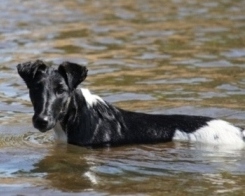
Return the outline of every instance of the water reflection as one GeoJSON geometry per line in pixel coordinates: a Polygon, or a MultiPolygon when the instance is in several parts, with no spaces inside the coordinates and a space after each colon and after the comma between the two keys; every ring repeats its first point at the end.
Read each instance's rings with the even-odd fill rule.
{"type": "MultiPolygon", "coordinates": [[[[77,192],[91,190],[99,192],[107,191],[111,194],[120,194],[121,190],[113,188],[115,186],[125,189],[127,194],[147,193],[152,193],[152,187],[158,187],[157,191],[174,193],[189,192],[183,187],[197,177],[198,181],[195,186],[201,186],[204,180],[207,187],[214,187],[218,188],[220,184],[226,183],[230,184],[235,183],[233,179],[239,169],[240,173],[245,171],[245,167],[243,167],[244,160],[239,158],[243,155],[243,151],[235,151],[233,150],[227,151],[211,146],[177,143],[169,143],[171,144],[131,146],[103,149],[85,149],[70,145],[66,146],[57,146],[44,158],[39,162],[34,165],[35,169],[31,170],[32,175],[44,175],[44,177],[49,183],[47,187],[65,191],[70,191],[77,192]],[[179,184],[179,190],[168,190],[173,181],[179,184]],[[139,184],[144,184],[143,189],[138,189],[139,184]],[[183,179],[187,180],[183,184],[183,179]],[[218,180],[219,184],[216,183],[218,180]]],[[[209,193],[209,190],[198,190],[202,192],[209,193]]],[[[230,190],[222,189],[225,192],[230,190]]]]}
{"type": "MultiPolygon", "coordinates": [[[[32,187],[36,186],[37,190],[42,187],[43,193],[50,194],[54,192],[59,193],[66,192],[70,192],[75,194],[79,192],[95,194],[109,193],[110,194],[120,194],[122,190],[125,190],[125,194],[150,194],[159,192],[174,194],[186,193],[187,194],[194,190],[198,193],[210,194],[214,190],[221,192],[230,192],[229,186],[233,184],[242,182],[243,177],[239,174],[245,172],[244,161],[244,150],[235,150],[228,147],[224,147],[194,143],[172,143],[148,145],[132,145],[112,148],[94,149],[89,149],[71,145],[54,143],[54,141],[51,133],[42,134],[40,133],[24,132],[26,128],[22,127],[17,133],[23,132],[23,134],[15,138],[11,132],[8,137],[6,135],[1,137],[1,169],[0,173],[3,190],[6,189],[6,185],[13,191],[25,190],[29,192],[33,190],[32,187]],[[170,189],[175,183],[179,189],[170,189]],[[184,188],[190,183],[189,189],[184,188]],[[195,189],[200,186],[200,190],[195,189]]],[[[237,186],[233,190],[241,191],[242,187],[237,186]]]]}

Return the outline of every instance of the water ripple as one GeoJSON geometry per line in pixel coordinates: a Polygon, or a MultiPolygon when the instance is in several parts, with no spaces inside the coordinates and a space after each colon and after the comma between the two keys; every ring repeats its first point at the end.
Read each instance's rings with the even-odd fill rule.
{"type": "Polygon", "coordinates": [[[54,143],[54,138],[52,133],[40,133],[29,132],[19,135],[7,135],[9,134],[0,135],[0,147],[11,147],[26,148],[30,147],[41,148],[46,148],[51,147],[54,143]]]}

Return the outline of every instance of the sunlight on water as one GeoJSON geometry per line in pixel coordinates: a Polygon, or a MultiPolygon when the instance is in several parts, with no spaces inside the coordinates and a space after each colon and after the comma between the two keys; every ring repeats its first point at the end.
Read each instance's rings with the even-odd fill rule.
{"type": "Polygon", "coordinates": [[[31,60],[42,59],[57,66],[62,61],[71,61],[88,66],[88,77],[82,86],[101,96],[107,101],[125,109],[153,113],[202,115],[225,119],[245,128],[244,99],[245,78],[245,49],[244,25],[245,1],[240,0],[234,1],[230,0],[210,2],[195,0],[147,1],[97,0],[46,1],[21,1],[15,0],[0,2],[1,29],[0,33],[0,193],[7,195],[31,195],[39,193],[43,195],[161,195],[214,195],[219,194],[242,195],[244,191],[245,159],[244,150],[235,150],[228,147],[213,146],[201,144],[173,142],[165,144],[143,145],[133,145],[113,148],[89,149],[54,142],[53,132],[40,133],[32,127],[31,119],[33,111],[25,84],[16,73],[16,64],[31,60]]]}

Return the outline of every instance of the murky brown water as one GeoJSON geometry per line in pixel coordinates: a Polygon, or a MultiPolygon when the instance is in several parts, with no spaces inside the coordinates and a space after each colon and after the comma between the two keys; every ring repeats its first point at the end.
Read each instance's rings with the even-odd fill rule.
{"type": "Polygon", "coordinates": [[[235,150],[197,144],[173,143],[150,145],[136,145],[96,150],[54,143],[52,132],[43,134],[33,129],[31,123],[32,109],[24,83],[17,74],[15,68],[18,63],[30,60],[41,59],[58,64],[64,60],[68,60],[87,65],[89,70],[89,76],[83,85],[108,101],[126,109],[156,113],[174,113],[204,115],[222,118],[245,127],[245,0],[210,1],[192,0],[141,0],[137,1],[123,0],[105,0],[101,1],[93,0],[44,0],[40,1],[34,0],[0,1],[0,175],[0,193],[7,195],[94,195],[212,195],[220,194],[239,195],[245,194],[245,150],[235,150]]]}

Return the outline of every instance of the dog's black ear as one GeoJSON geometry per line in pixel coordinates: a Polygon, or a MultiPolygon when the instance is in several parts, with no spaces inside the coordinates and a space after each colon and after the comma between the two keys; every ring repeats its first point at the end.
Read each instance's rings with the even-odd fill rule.
{"type": "Polygon", "coordinates": [[[40,60],[36,60],[33,64],[33,62],[27,62],[20,64],[17,65],[17,69],[19,74],[21,77],[25,82],[29,89],[32,83],[34,78],[38,72],[44,72],[47,68],[48,67],[44,62],[40,60]]]}
{"type": "Polygon", "coordinates": [[[87,68],[85,66],[79,65],[75,63],[68,62],[64,62],[59,66],[58,70],[60,74],[64,77],[67,84],[70,90],[74,90],[80,83],[84,81],[87,76],[87,72],[88,72],[87,68]]]}

